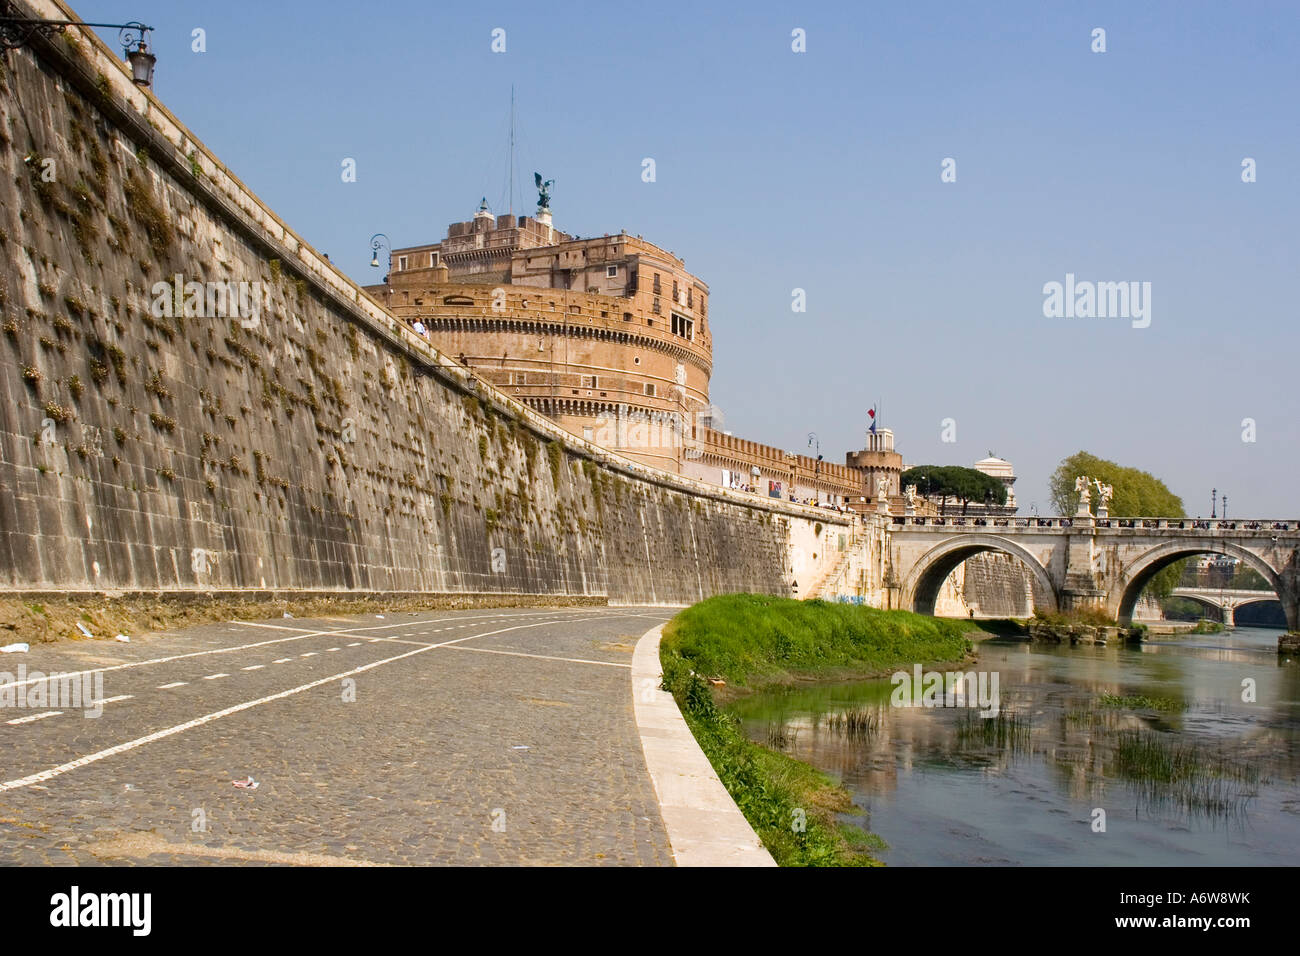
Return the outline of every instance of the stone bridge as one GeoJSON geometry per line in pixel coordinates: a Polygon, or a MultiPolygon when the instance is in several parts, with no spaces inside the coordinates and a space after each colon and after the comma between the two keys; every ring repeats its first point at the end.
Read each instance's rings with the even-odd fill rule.
{"type": "Polygon", "coordinates": [[[1240,607],[1255,603],[1280,601],[1278,596],[1275,592],[1259,589],[1220,589],[1200,587],[1182,587],[1172,590],[1172,596],[1187,598],[1217,609],[1221,612],[1223,624],[1231,628],[1235,623],[1235,610],[1240,607]]]}
{"type": "Polygon", "coordinates": [[[963,561],[984,551],[1002,552],[1018,558],[1031,573],[1036,610],[1056,611],[1090,607],[1105,611],[1122,623],[1130,622],[1137,599],[1155,574],[1177,560],[1204,553],[1233,556],[1258,572],[1268,583],[1273,593],[1253,592],[1254,600],[1279,599],[1291,630],[1300,628],[1300,520],[1212,520],[1097,517],[1082,515],[1073,517],[1012,517],[998,518],[895,516],[885,519],[887,563],[886,578],[889,605],[931,614],[944,579],[963,561]]]}

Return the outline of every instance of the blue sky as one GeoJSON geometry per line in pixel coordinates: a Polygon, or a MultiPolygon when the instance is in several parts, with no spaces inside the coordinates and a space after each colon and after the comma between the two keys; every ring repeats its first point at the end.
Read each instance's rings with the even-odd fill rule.
{"type": "MultiPolygon", "coordinates": [[[[972,463],[992,450],[1016,464],[1022,512],[1047,509],[1047,478],[1061,458],[1082,448],[1164,478],[1194,515],[1207,513],[1211,486],[1227,492],[1233,517],[1300,515],[1300,407],[1294,369],[1300,358],[1300,188],[1300,11],[1294,3],[967,3],[654,5],[223,2],[84,0],[74,6],[85,20],[141,19],[156,27],[157,93],[281,217],[361,283],[376,281],[367,240],[382,231],[398,246],[438,240],[449,222],[469,218],[481,196],[504,205],[510,86],[517,87],[519,173],[528,186],[536,169],[552,179],[556,226],[579,236],[629,230],[678,253],[711,286],[715,363],[711,392],[735,434],[801,450],[814,430],[828,459],[861,446],[867,408],[877,402],[908,463],[972,463]],[[1151,282],[1151,326],[1136,330],[1128,320],[1044,318],[1043,283],[1078,280],[1151,282]],[[1256,159],[1258,182],[1241,182],[1242,158],[1256,159]],[[357,183],[340,181],[343,158],[357,160],[357,183]],[[944,158],[956,159],[957,182],[939,181],[944,158]],[[506,30],[506,53],[491,53],[491,31],[506,30]],[[792,289],[806,290],[807,312],[791,312],[792,289]],[[193,28],[206,30],[207,52],[191,52],[193,28]],[[791,52],[792,29],[806,30],[806,53],[791,52]],[[1106,29],[1106,53],[1090,51],[1095,27],[1106,29]],[[656,182],[641,181],[643,158],[656,160],[656,182]],[[1256,442],[1242,442],[1242,419],[1256,420],[1256,442]],[[941,441],[945,418],[956,420],[956,443],[941,441]]],[[[536,193],[521,187],[515,205],[531,209],[536,193]]]]}

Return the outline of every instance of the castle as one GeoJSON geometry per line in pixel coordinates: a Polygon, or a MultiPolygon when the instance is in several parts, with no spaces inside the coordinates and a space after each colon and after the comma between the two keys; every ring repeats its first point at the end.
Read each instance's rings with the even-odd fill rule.
{"type": "Polygon", "coordinates": [[[481,378],[587,440],[645,464],[731,488],[856,511],[876,510],[879,490],[885,490],[892,511],[903,512],[902,463],[888,428],[868,432],[865,448],[847,453],[842,464],[737,437],[721,429],[720,413],[708,398],[713,356],[709,286],[671,252],[626,232],[585,239],[555,229],[545,194],[535,216],[493,215],[484,199],[471,220],[451,223],[441,241],[391,250],[385,283],[365,288],[380,303],[481,378]]]}

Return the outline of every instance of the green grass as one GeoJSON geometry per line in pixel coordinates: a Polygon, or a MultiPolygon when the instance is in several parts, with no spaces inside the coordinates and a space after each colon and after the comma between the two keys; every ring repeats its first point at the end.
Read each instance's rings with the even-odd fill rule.
{"type": "Polygon", "coordinates": [[[726,788],[777,863],[783,866],[876,866],[867,849],[880,845],[877,837],[838,822],[838,814],[854,810],[848,793],[814,768],[748,740],[740,730],[737,719],[716,706],[706,682],[687,674],[668,689],[673,690],[687,723],[726,788]]]}
{"type": "Polygon", "coordinates": [[[665,672],[682,661],[701,676],[725,679],[729,685],[761,686],[797,677],[873,676],[915,662],[962,660],[972,647],[963,634],[973,629],[970,622],[935,618],[904,611],[884,611],[862,606],[742,594],[715,597],[683,610],[665,627],[663,646],[665,672]]]}
{"type": "Polygon", "coordinates": [[[665,627],[661,650],[665,689],[672,692],[690,728],[724,785],[777,863],[783,866],[879,866],[870,853],[886,846],[879,837],[839,820],[840,814],[857,812],[847,791],[818,770],[744,737],[737,717],[718,706],[706,677],[724,679],[728,685],[752,688],[795,679],[878,675],[916,662],[964,660],[972,645],[963,635],[968,622],[947,621],[900,611],[884,611],[858,606],[750,595],[731,595],[711,598],[681,612],[665,627]]]}
{"type": "Polygon", "coordinates": [[[1048,612],[1035,610],[1034,619],[1052,626],[1065,627],[1075,624],[1098,627],[1118,625],[1116,620],[1108,615],[1102,609],[1092,608],[1079,608],[1068,611],[1060,612],[1048,612]]]}
{"type": "Polygon", "coordinates": [[[1256,794],[1258,785],[1267,781],[1256,768],[1231,758],[1222,752],[1208,752],[1193,745],[1167,740],[1160,734],[1144,730],[1126,730],[1119,733],[1114,754],[1114,773],[1131,783],[1149,805],[1171,803],[1189,812],[1219,817],[1238,815],[1256,794]]]}
{"type": "Polygon", "coordinates": [[[1178,700],[1162,697],[1153,697],[1145,695],[1131,695],[1123,696],[1107,694],[1100,694],[1097,700],[1099,706],[1108,708],[1134,710],[1150,710],[1166,712],[1180,711],[1184,709],[1184,704],[1178,700]]]}

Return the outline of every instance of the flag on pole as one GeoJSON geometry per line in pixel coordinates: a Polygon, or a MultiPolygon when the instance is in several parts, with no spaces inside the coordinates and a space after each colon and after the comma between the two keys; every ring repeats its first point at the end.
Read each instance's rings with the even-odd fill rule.
{"type": "Polygon", "coordinates": [[[869,429],[870,434],[875,435],[877,431],[876,413],[874,408],[868,409],[868,414],[871,419],[871,423],[869,429]]]}

